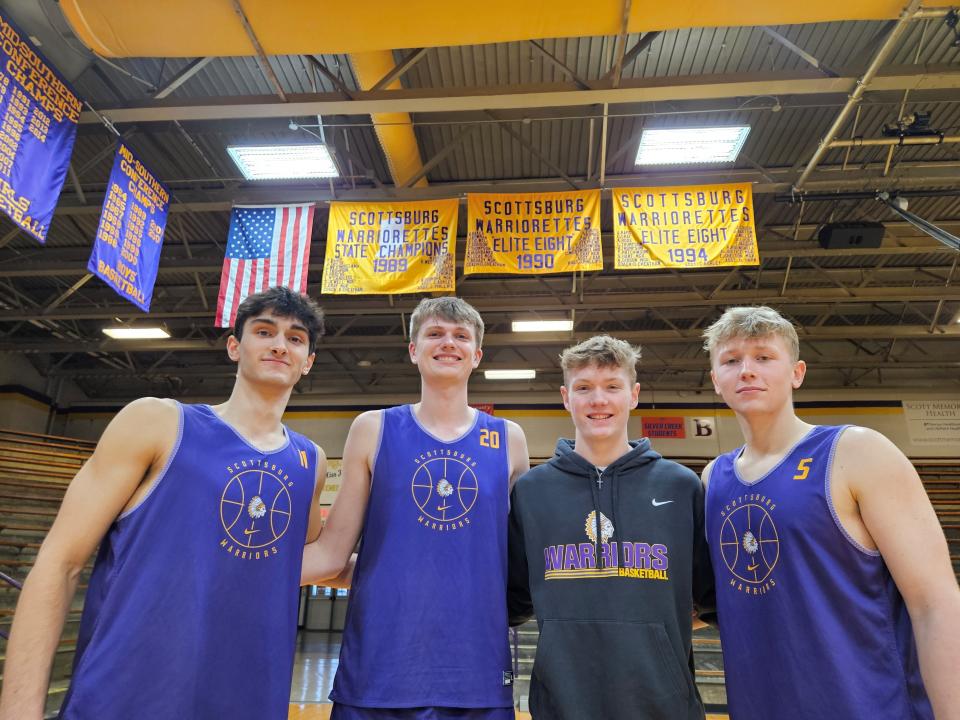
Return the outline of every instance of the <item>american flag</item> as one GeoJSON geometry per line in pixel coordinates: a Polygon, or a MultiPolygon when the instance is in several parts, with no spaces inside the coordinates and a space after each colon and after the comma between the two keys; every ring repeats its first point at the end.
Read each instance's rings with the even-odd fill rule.
{"type": "Polygon", "coordinates": [[[280,285],[285,286],[302,293],[306,291],[314,208],[312,204],[274,206],[236,206],[232,208],[227,247],[220,283],[216,321],[217,327],[231,327],[234,323],[238,306],[249,295],[280,285]]]}

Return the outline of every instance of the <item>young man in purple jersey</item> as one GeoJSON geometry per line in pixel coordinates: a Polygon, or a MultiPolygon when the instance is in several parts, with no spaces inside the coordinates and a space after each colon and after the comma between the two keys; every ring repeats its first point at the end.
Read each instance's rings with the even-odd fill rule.
{"type": "Polygon", "coordinates": [[[100,549],[87,592],[72,680],[59,717],[65,720],[170,720],[207,720],[214,718],[258,720],[287,717],[296,630],[299,573],[304,543],[317,538],[322,524],[317,500],[326,472],[326,456],[312,441],[284,427],[281,420],[293,387],[311,368],[323,326],[322,310],[310,299],[283,287],[247,297],[238,309],[234,331],[227,341],[227,354],[238,370],[231,397],[219,406],[183,405],[171,399],[142,398],[127,405],[109,422],[93,454],[73,480],[22,590],[7,649],[0,714],[1,720],[41,720],[53,657],[82,569],[99,543],[100,549]]]}
{"type": "Polygon", "coordinates": [[[525,436],[517,424],[478,411],[468,406],[468,380],[482,357],[483,322],[477,310],[457,297],[423,299],[411,316],[409,354],[422,379],[419,403],[361,413],[354,422],[344,445],[342,485],[319,540],[305,547],[303,583],[320,582],[350,567],[350,556],[359,537],[363,536],[352,574],[351,594],[338,669],[331,697],[334,701],[332,720],[510,720],[514,717],[506,605],[506,526],[510,486],[529,466],[525,436]]]}
{"type": "Polygon", "coordinates": [[[630,441],[627,424],[640,396],[635,367],[641,352],[624,341],[601,334],[566,349],[560,357],[565,381],[559,391],[575,427],[575,440],[560,438],[553,458],[522,476],[513,491],[509,527],[509,608],[512,625],[536,615],[540,633],[530,686],[530,708],[534,720],[699,720],[705,713],[694,680],[691,639],[692,608],[712,607],[713,581],[704,538],[703,488],[696,473],[655,453],[647,438],[630,441]]]}
{"type": "Polygon", "coordinates": [[[799,358],[799,340],[793,324],[768,307],[740,307],[728,309],[704,334],[715,390],[735,413],[747,444],[714,460],[705,468],[707,537],[717,582],[717,604],[731,717],[801,720],[879,718],[960,718],[960,686],[955,680],[960,653],[960,595],[943,533],[917,473],[903,453],[884,436],[868,428],[812,426],[794,412],[793,393],[803,382],[806,366],[799,358]]]}

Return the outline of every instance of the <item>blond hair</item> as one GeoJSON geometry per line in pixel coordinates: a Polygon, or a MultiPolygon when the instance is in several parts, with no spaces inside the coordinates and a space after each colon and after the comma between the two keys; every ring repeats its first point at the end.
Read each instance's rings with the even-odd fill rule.
{"type": "Polygon", "coordinates": [[[759,338],[771,336],[777,336],[783,339],[795,363],[799,358],[799,341],[796,329],[792,323],[775,310],[766,306],[746,306],[728,308],[721,317],[703,332],[704,348],[712,357],[721,346],[735,338],[759,338]]]}
{"type": "Polygon", "coordinates": [[[571,372],[593,364],[599,367],[616,367],[626,370],[631,382],[636,382],[636,365],[641,357],[641,351],[639,346],[635,347],[624,341],[607,335],[598,335],[585,340],[574,346],[565,349],[560,356],[561,367],[563,371],[565,385],[571,372]]]}
{"type": "Polygon", "coordinates": [[[460,298],[452,296],[446,296],[435,298],[424,298],[416,307],[410,318],[410,340],[415,342],[421,327],[425,321],[431,318],[435,318],[472,327],[474,331],[477,347],[481,347],[484,333],[484,323],[478,311],[465,301],[460,298]]]}

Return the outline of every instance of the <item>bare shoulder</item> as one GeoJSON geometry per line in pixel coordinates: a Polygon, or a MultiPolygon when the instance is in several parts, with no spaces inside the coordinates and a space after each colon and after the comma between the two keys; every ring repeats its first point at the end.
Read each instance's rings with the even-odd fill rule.
{"type": "Polygon", "coordinates": [[[172,445],[175,439],[180,417],[178,406],[174,400],[161,398],[145,397],[133,401],[120,410],[109,423],[98,444],[98,449],[131,449],[149,447],[162,449],[172,445]]]}
{"type": "Polygon", "coordinates": [[[875,466],[887,463],[892,459],[902,460],[908,462],[905,455],[894,443],[881,433],[869,428],[858,426],[851,426],[844,429],[837,443],[835,459],[837,463],[875,466]]]}
{"type": "Polygon", "coordinates": [[[835,453],[833,475],[836,481],[846,484],[856,494],[870,487],[878,487],[890,482],[902,482],[905,477],[916,477],[916,472],[912,464],[902,451],[884,435],[872,429],[858,426],[852,426],[845,429],[838,440],[835,453]]]}
{"type": "Polygon", "coordinates": [[[701,473],[701,481],[705,489],[708,486],[711,473],[716,460],[717,459],[712,460],[706,465],[701,473]]]}
{"type": "Polygon", "coordinates": [[[345,442],[343,454],[344,462],[349,463],[361,457],[365,463],[372,463],[373,455],[379,442],[383,420],[383,410],[373,410],[361,413],[353,420],[345,442]]]}
{"type": "Polygon", "coordinates": [[[353,421],[350,429],[350,433],[365,433],[374,432],[378,433],[382,424],[383,410],[371,410],[360,413],[353,421]]]}
{"type": "Polygon", "coordinates": [[[525,442],[525,434],[520,425],[513,421],[508,419],[503,419],[507,430],[509,440],[520,440],[525,442]]]}
{"type": "Polygon", "coordinates": [[[327,457],[323,449],[320,445],[315,442],[311,441],[315,448],[317,452],[317,456],[318,466],[325,464],[327,460],[327,457]]]}

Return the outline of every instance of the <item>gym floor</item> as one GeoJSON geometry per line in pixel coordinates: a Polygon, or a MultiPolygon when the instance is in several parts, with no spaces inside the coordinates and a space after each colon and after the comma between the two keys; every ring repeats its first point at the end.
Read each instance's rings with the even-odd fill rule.
{"type": "MultiPolygon", "coordinates": [[[[332,706],[327,697],[330,691],[337,667],[340,647],[340,633],[334,632],[308,631],[299,634],[291,693],[291,701],[288,720],[328,720],[332,706]]],[[[516,720],[530,720],[531,716],[527,713],[516,711],[516,720]]],[[[708,715],[707,720],[726,720],[727,715],[708,715]]]]}

